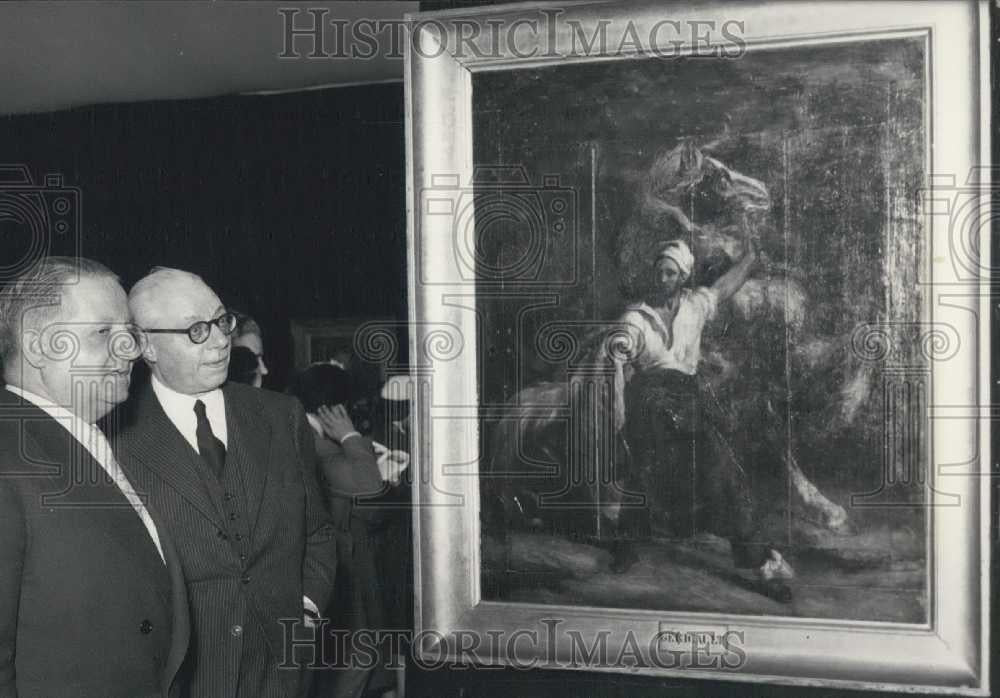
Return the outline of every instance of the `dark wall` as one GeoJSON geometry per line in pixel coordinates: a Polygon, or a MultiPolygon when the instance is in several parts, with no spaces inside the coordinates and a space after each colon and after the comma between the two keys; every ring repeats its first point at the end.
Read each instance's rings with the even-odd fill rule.
{"type": "MultiPolygon", "coordinates": [[[[291,94],[97,106],[49,114],[0,118],[0,165],[25,164],[38,182],[48,173],[62,174],[65,185],[80,188],[83,230],[62,235],[48,234],[44,242],[52,254],[73,253],[77,239],[84,255],[108,264],[129,285],[156,264],[193,270],[219,291],[224,301],[256,316],[264,330],[272,388],[283,385],[293,359],[288,320],[295,318],[405,316],[405,194],[402,84],[395,83],[291,94]]],[[[0,219],[0,258],[3,266],[25,257],[31,241],[29,228],[0,219]]]]}

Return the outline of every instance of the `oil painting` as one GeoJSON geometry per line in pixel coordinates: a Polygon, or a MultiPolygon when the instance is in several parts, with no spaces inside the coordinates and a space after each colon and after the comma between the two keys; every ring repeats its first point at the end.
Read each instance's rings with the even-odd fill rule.
{"type": "Polygon", "coordinates": [[[987,228],[963,223],[970,209],[988,221],[989,201],[978,174],[988,161],[987,65],[962,36],[986,46],[984,3],[869,3],[861,14],[849,3],[636,3],[496,6],[415,16],[407,77],[412,221],[410,226],[411,356],[429,355],[416,372],[418,627],[431,633],[420,646],[425,657],[494,664],[613,671],[815,685],[984,694],[986,687],[985,569],[989,492],[979,475],[991,446],[973,407],[988,394],[987,228]],[[621,48],[668,25],[724,28],[717,44],[679,40],[673,51],[621,48]],[[499,51],[485,28],[533,26],[499,51]],[[475,639],[505,637],[532,640],[499,647],[475,639]]]}
{"type": "Polygon", "coordinates": [[[478,235],[485,336],[517,338],[501,352],[488,347],[481,365],[484,401],[510,407],[482,433],[489,466],[483,474],[487,587],[497,598],[594,605],[925,622],[925,419],[928,372],[919,275],[924,235],[918,216],[926,155],[923,42],[914,39],[759,52],[736,61],[654,60],[477,75],[474,153],[482,172],[515,170],[521,182],[502,179],[481,189],[478,235]],[[877,355],[881,342],[893,345],[892,359],[877,355]],[[521,293],[488,295],[498,283],[521,293]]]}

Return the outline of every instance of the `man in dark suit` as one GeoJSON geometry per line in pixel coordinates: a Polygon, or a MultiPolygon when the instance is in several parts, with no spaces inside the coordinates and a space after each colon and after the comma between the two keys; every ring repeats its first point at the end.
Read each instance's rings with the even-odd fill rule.
{"type": "Polygon", "coordinates": [[[90,260],[50,257],[13,279],[0,293],[0,350],[5,388],[0,390],[0,698],[164,698],[184,695],[179,671],[188,645],[187,603],[181,569],[164,531],[122,471],[96,421],[127,397],[131,362],[137,357],[125,292],[111,271],[90,260]]]}
{"type": "Polygon", "coordinates": [[[143,357],[151,370],[150,386],[138,394],[132,414],[117,442],[119,459],[164,515],[167,527],[176,542],[189,588],[194,652],[191,681],[191,698],[275,698],[301,695],[303,673],[287,666],[288,623],[325,606],[332,587],[336,562],[335,536],[317,486],[312,435],[301,405],[291,397],[235,383],[224,385],[236,318],[224,307],[216,294],[196,275],[173,269],[157,269],[134,285],[128,301],[144,339],[143,357]]]}

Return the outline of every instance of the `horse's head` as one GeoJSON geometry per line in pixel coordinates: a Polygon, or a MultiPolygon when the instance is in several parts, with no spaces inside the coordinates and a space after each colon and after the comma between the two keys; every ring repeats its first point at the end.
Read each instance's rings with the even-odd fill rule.
{"type": "Polygon", "coordinates": [[[742,212],[770,210],[770,195],[765,185],[760,181],[731,169],[715,158],[708,156],[702,156],[701,177],[689,190],[696,209],[719,212],[726,210],[742,212]]]}
{"type": "Polygon", "coordinates": [[[647,205],[654,208],[661,207],[676,210],[689,217],[694,210],[696,219],[706,219],[729,213],[768,210],[770,206],[770,195],[765,185],[760,181],[733,170],[717,159],[703,153],[689,138],[670,150],[656,157],[648,171],[645,184],[647,205]]]}

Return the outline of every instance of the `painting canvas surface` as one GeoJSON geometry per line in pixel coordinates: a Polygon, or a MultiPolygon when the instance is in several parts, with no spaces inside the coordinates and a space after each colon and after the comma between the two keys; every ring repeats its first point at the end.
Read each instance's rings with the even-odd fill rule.
{"type": "Polygon", "coordinates": [[[923,623],[927,618],[927,399],[930,389],[928,314],[921,287],[926,249],[919,205],[927,163],[925,45],[920,39],[882,39],[817,47],[752,50],[738,59],[647,59],[477,73],[473,77],[475,249],[466,251],[476,279],[481,417],[482,595],[487,600],[923,623]],[[681,239],[694,257],[682,290],[692,298],[716,285],[753,248],[756,260],[736,293],[709,309],[698,332],[649,311],[652,277],[662,243],[681,239]],[[685,332],[698,354],[694,370],[679,388],[644,365],[642,342],[684,342],[685,332]],[[751,547],[776,552],[794,575],[768,581],[758,566],[737,565],[733,532],[742,516],[753,516],[751,547]],[[669,393],[669,410],[655,391],[669,393]],[[637,333],[636,316],[649,327],[637,333]]]}

